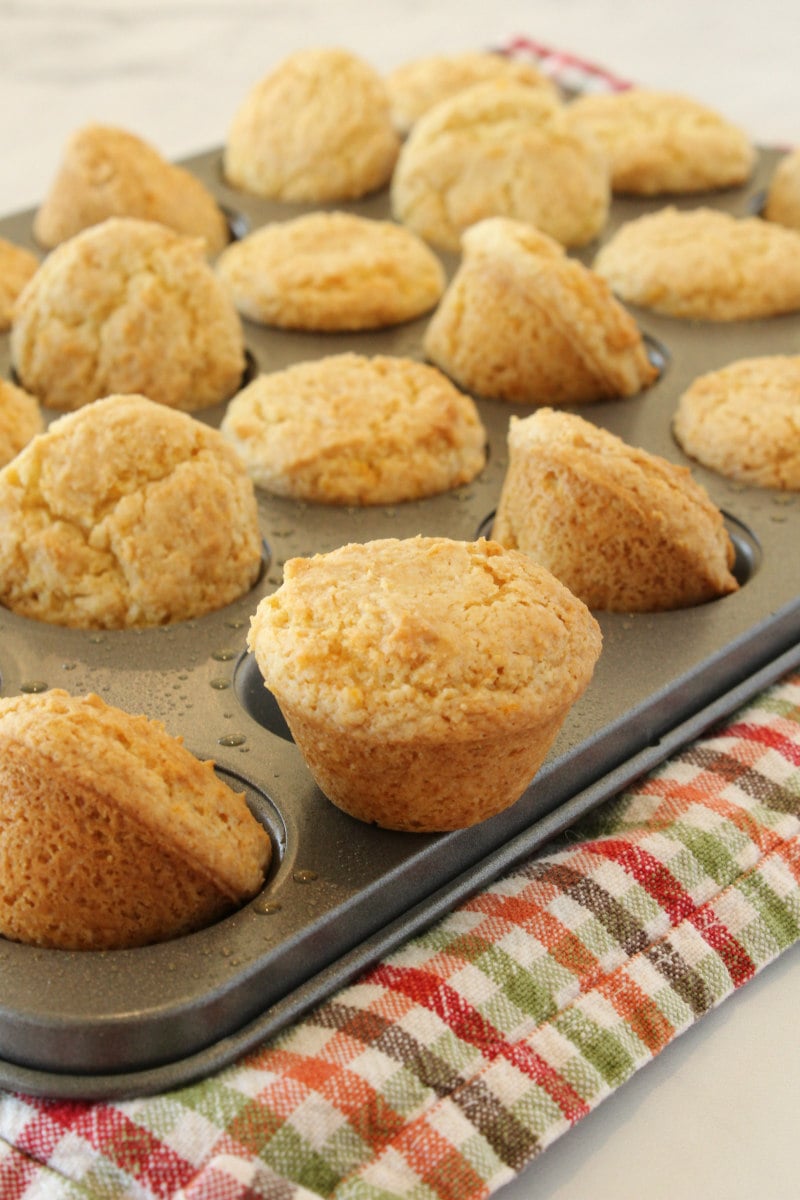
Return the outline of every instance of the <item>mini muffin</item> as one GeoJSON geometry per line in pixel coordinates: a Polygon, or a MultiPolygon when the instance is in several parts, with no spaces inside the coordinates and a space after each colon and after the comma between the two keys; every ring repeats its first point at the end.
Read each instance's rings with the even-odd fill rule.
{"type": "Polygon", "coordinates": [[[193,618],[228,604],[248,590],[259,574],[263,552],[254,490],[243,464],[218,430],[138,395],[108,397],[54,421],[47,432],[36,436],[0,473],[0,604],[23,616],[58,625],[92,629],[150,626],[193,618]]]}
{"type": "Polygon", "coordinates": [[[433,495],[469,482],[484,468],[487,436],[473,400],[459,392],[436,368],[406,358],[378,356],[371,358],[348,353],[299,364],[256,379],[231,400],[220,429],[235,447],[256,485],[277,494],[328,504],[361,505],[387,504],[433,495]]]}
{"type": "Polygon", "coordinates": [[[741,360],[697,378],[679,399],[673,426],[675,438],[689,456],[722,475],[745,484],[781,490],[800,491],[800,356],[764,356],[741,360]]]}
{"type": "Polygon", "coordinates": [[[578,97],[569,107],[570,116],[597,139],[606,151],[610,163],[613,192],[650,196],[665,194],[688,194],[740,185],[750,177],[755,163],[755,149],[744,131],[716,111],[689,97],[678,93],[638,88],[631,88],[620,92],[588,94],[578,97]]]}
{"type": "Polygon", "coordinates": [[[735,591],[739,585],[731,572],[735,554],[721,514],[687,469],[633,446],[578,416],[545,408],[524,419],[511,418],[508,440],[509,462],[494,522],[493,537],[503,545],[522,551],[552,572],[593,610],[649,612],[693,606],[735,591]]]}
{"type": "Polygon", "coordinates": [[[768,220],[800,231],[800,148],[784,155],[777,165],[767,188],[763,216],[768,220]]]}
{"type": "Polygon", "coordinates": [[[625,223],[600,250],[592,265],[623,301],[674,317],[715,321],[731,321],[763,318],[800,309],[800,233],[756,218],[738,218],[724,212],[703,207],[682,211],[671,206],[625,223]]]}
{"type": "Polygon", "coordinates": [[[20,388],[5,380],[0,380],[0,467],[4,466],[14,458],[33,437],[44,430],[44,421],[37,399],[20,388]]]}
{"type": "Polygon", "coordinates": [[[230,125],[224,152],[224,174],[230,185],[258,196],[284,201],[313,203],[355,199],[383,187],[390,178],[399,150],[399,138],[392,124],[388,94],[383,79],[368,63],[342,48],[303,49],[288,56],[247,94],[230,125]]]}
{"type": "Polygon", "coordinates": [[[493,217],[477,224],[464,233],[462,262],[425,332],[424,353],[464,389],[495,399],[524,404],[576,404],[608,397],[634,395],[651,384],[657,376],[633,317],[616,301],[605,281],[567,254],[557,242],[524,223],[493,217]]]}
{"type": "Polygon", "coordinates": [[[76,131],[67,141],[60,164],[43,202],[35,214],[33,226],[34,236],[41,245],[52,248],[83,230],[110,217],[130,217],[159,222],[184,235],[203,238],[209,255],[216,255],[229,241],[229,231],[226,219],[215,199],[202,182],[186,170],[165,160],[153,146],[133,133],[110,126],[89,124],[76,131]]]}
{"type": "Polygon", "coordinates": [[[200,762],[157,722],[108,706],[96,694],[76,699],[57,688],[43,694],[0,699],[0,933],[11,940],[63,950],[109,950],[133,947],[177,937],[218,920],[261,890],[272,853],[268,833],[251,814],[242,795],[231,790],[215,773],[213,762],[200,762]]]}
{"type": "Polygon", "coordinates": [[[321,331],[351,331],[388,327],[414,318],[432,309],[441,296],[446,282],[442,264],[424,242],[410,231],[389,221],[377,220],[343,212],[317,212],[264,226],[227,248],[215,265],[241,315],[253,321],[282,328],[321,331]]]}
{"type": "Polygon", "coordinates": [[[430,55],[403,63],[388,74],[385,80],[391,104],[392,117],[395,127],[402,135],[406,135],[419,118],[435,104],[479,83],[502,80],[540,89],[558,99],[558,92],[554,83],[534,64],[513,59],[497,53],[477,51],[467,51],[458,53],[430,55]]]}
{"type": "Polygon", "coordinates": [[[27,249],[0,236],[0,332],[4,332],[11,327],[15,304],[19,295],[39,267],[39,259],[27,249]]]}
{"type": "Polygon", "coordinates": [[[532,560],[487,541],[459,542],[437,536],[346,545],[330,553],[287,561],[281,588],[260,603],[250,625],[249,644],[268,689],[272,691],[318,785],[333,803],[360,820],[393,829],[424,832],[463,828],[494,815],[517,800],[534,776],[574,703],[588,685],[602,645],[599,628],[583,604],[532,560]]]}
{"type": "Polygon", "coordinates": [[[610,195],[608,164],[599,145],[567,119],[565,107],[543,90],[495,81],[473,86],[437,104],[417,122],[400,154],[390,188],[393,215],[433,245],[456,252],[464,229],[485,217],[506,216],[530,223],[566,246],[582,246],[598,235],[606,222],[610,195]]]}
{"type": "Polygon", "coordinates": [[[245,364],[244,341],[240,318],[225,288],[208,264],[202,240],[186,238],[157,223],[128,218],[111,218],[60,244],[47,258],[19,297],[11,335],[12,362],[21,384],[49,408],[68,412],[108,394],[141,392],[159,403],[188,412],[225,401],[240,386],[245,364]]]}

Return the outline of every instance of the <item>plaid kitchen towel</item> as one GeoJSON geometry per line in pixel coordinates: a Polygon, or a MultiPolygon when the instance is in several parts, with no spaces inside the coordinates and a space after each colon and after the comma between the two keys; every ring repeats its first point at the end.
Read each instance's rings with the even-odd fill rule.
{"type": "Polygon", "coordinates": [[[627,90],[633,83],[616,75],[604,67],[566,51],[547,46],[527,36],[519,36],[510,40],[500,48],[500,52],[514,58],[530,61],[567,91],[580,92],[613,92],[627,90]]]}
{"type": "Polygon", "coordinates": [[[568,837],[463,904],[280,1035],[225,1070],[201,1082],[158,1096],[116,1103],[78,1103],[0,1094],[0,1194],[4,1200],[318,1200],[319,1196],[345,1200],[480,1200],[501,1186],[682,1033],[795,942],[800,934],[800,673],[765,691],[715,732],[689,745],[652,774],[581,822],[568,837]]]}

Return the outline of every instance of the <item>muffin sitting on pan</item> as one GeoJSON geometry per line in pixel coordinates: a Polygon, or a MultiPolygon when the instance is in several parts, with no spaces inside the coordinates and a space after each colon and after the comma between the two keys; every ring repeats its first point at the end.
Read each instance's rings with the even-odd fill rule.
{"type": "Polygon", "coordinates": [[[39,259],[26,248],[4,238],[0,238],[0,333],[10,328],[15,304],[20,293],[39,267],[39,259]]]}
{"type": "Polygon", "coordinates": [[[536,773],[573,706],[589,684],[601,647],[600,628],[585,606],[545,569],[523,555],[486,541],[462,542],[438,536],[349,544],[331,552],[286,562],[282,587],[261,601],[251,623],[249,643],[267,687],[272,691],[321,790],[335,804],[357,819],[397,830],[425,832],[464,828],[499,813],[519,798],[536,773]]]}
{"type": "Polygon", "coordinates": [[[631,88],[619,92],[588,94],[578,97],[569,107],[570,117],[600,142],[609,157],[612,192],[648,196],[666,194],[688,194],[740,185],[751,175],[755,162],[755,150],[745,132],[721,114],[690,97],[678,93],[642,88],[631,88]]]}
{"type": "Polygon", "coordinates": [[[513,83],[489,81],[469,88],[439,102],[418,120],[401,150],[391,183],[392,215],[434,246],[456,252],[464,230],[482,219],[497,216],[529,222],[567,247],[584,246],[600,233],[609,214],[610,188],[607,158],[598,143],[566,115],[565,106],[544,91],[513,83]]]}
{"type": "Polygon", "coordinates": [[[693,606],[738,590],[733,571],[735,552],[721,513],[686,468],[624,443],[621,439],[577,415],[543,408],[525,419],[511,418],[508,440],[509,462],[495,518],[492,536],[501,544],[524,552],[549,570],[592,609],[629,612],[650,612],[693,606]]]}
{"type": "Polygon", "coordinates": [[[593,269],[604,278],[622,301],[677,318],[722,322],[763,318],[800,310],[800,232],[756,217],[741,218],[707,207],[683,210],[670,206],[624,223],[594,257],[593,269]]]}
{"type": "Polygon", "coordinates": [[[123,129],[92,123],[74,132],[65,146],[61,162],[44,199],[34,217],[33,230],[35,239],[49,250],[87,228],[111,217],[129,217],[159,222],[184,235],[204,238],[208,255],[214,256],[229,242],[229,231],[226,219],[212,194],[198,178],[185,169],[169,162],[151,145],[136,135],[123,129]]]}
{"type": "Polygon", "coordinates": [[[800,355],[774,355],[743,359],[697,377],[679,399],[673,423],[674,436],[686,453],[700,463],[726,477],[746,485],[788,491],[800,491],[800,355]]]}
{"type": "Polygon", "coordinates": [[[54,624],[89,629],[116,629],[164,624],[196,617],[232,602],[251,587],[261,570],[262,548],[254,489],[242,463],[218,430],[139,395],[107,397],[61,418],[36,437],[0,473],[0,602],[19,615],[54,624]]]}
{"type": "Polygon", "coordinates": [[[11,333],[11,360],[21,385],[46,407],[62,411],[72,410],[111,393],[142,393],[163,404],[188,412],[225,401],[239,387],[246,364],[242,324],[228,293],[209,265],[203,240],[184,237],[158,223],[130,218],[111,218],[74,236],[52,251],[26,285],[17,302],[11,333]]]}
{"type": "Polygon", "coordinates": [[[224,153],[224,175],[231,185],[253,195],[289,202],[324,203],[361,197],[387,184],[395,165],[400,141],[392,123],[389,98],[383,79],[368,63],[348,51],[334,47],[302,50],[289,55],[248,92],[235,114],[228,132],[224,153]]]}
{"type": "Polygon", "coordinates": [[[44,419],[37,399],[8,381],[0,380],[0,467],[4,466],[14,458],[35,435],[42,432],[44,428],[44,419]]]}
{"type": "Polygon", "coordinates": [[[424,345],[427,356],[463,388],[489,398],[524,404],[571,404],[637,394],[654,382],[657,375],[635,321],[614,297],[605,281],[566,253],[556,241],[523,222],[491,217],[476,224],[462,236],[463,260],[426,330],[424,345]]]}
{"type": "Polygon", "coordinates": [[[474,403],[434,367],[401,357],[342,354],[302,363],[258,377],[231,400],[220,429],[239,453],[256,485],[274,493],[317,503],[355,505],[391,504],[434,495],[470,482],[485,465],[487,436],[474,403]]]}
{"type": "Polygon", "coordinates": [[[59,688],[42,694],[2,698],[0,705],[0,935],[18,942],[63,950],[112,950],[144,945],[183,935],[217,920],[261,890],[272,853],[269,835],[248,810],[243,795],[233,792],[215,773],[212,762],[200,762],[158,723],[107,705],[98,696],[72,697],[59,688]]]}
{"type": "Polygon", "coordinates": [[[768,184],[763,213],[764,218],[800,231],[800,148],[785,154],[778,163],[768,184]]]}
{"type": "Polygon", "coordinates": [[[380,329],[411,320],[432,309],[445,289],[443,265],[427,245],[409,230],[389,221],[376,220],[345,212],[320,211],[261,227],[226,249],[216,262],[216,271],[228,289],[241,315],[255,322],[280,328],[326,332],[380,329]]]}

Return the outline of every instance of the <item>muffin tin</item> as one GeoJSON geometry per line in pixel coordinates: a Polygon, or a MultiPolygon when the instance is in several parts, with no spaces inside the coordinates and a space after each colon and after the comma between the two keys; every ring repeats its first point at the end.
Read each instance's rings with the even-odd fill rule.
{"type": "MultiPolygon", "coordinates": [[[[723,511],[737,551],[738,593],[696,608],[657,614],[600,614],[605,644],[593,681],[572,712],[543,767],[516,805],[477,827],[441,835],[400,834],[363,825],[335,809],[317,790],[245,645],[249,619],[261,598],[279,585],[284,560],[375,537],[438,534],[466,540],[489,532],[505,469],[508,419],[532,410],[479,399],[490,442],[487,468],[471,485],[434,498],[375,509],[329,508],[259,494],[259,511],[265,543],[264,571],[254,589],[227,608],[197,620],[155,629],[97,633],[58,628],[0,612],[0,683],[4,696],[62,686],[74,694],[96,691],[109,703],[159,719],[200,758],[213,758],[222,777],[241,791],[271,834],[276,854],[266,887],[250,904],[210,928],[160,945],[115,952],[66,952],[0,942],[0,1084],[34,1094],[78,1098],[120,1098],[181,1085],[226,1065],[303,1012],[680,747],[800,661],[800,495],[740,487],[697,466],[693,472],[723,511]]],[[[683,322],[632,309],[662,372],[656,385],[637,397],[580,407],[581,414],[633,443],[677,462],[688,462],[671,435],[671,419],[679,393],[699,374],[750,354],[800,353],[800,314],[732,325],[683,322]]],[[[422,357],[423,319],[393,329],[361,335],[287,333],[244,323],[252,373],[343,350],[422,357]]],[[[185,162],[216,193],[236,234],[309,210],[309,206],[276,205],[233,192],[223,182],[219,150],[185,162]]],[[[766,150],[748,187],[675,202],[680,206],[712,204],[739,215],[754,214],[778,156],[766,150]]],[[[663,200],[616,200],[605,237],[623,221],[661,206],[663,200]]],[[[0,235],[33,248],[30,212],[0,221],[0,235]]],[[[386,192],[341,207],[377,218],[389,214],[386,192]]],[[[8,336],[0,340],[0,373],[9,377],[8,336]]],[[[218,425],[225,406],[197,414],[197,418],[218,425]]],[[[578,256],[590,264],[596,245],[578,256]]]]}

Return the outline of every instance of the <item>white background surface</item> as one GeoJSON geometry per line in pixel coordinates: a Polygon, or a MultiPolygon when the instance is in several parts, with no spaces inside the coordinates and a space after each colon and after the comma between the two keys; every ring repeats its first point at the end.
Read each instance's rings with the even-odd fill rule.
{"type": "MultiPolygon", "coordinates": [[[[34,205],[42,196],[68,133],[90,119],[119,124],[149,139],[168,157],[179,157],[220,144],[244,92],[290,51],[313,45],[341,45],[365,56],[381,71],[426,53],[499,45],[520,34],[606,66],[622,78],[683,91],[720,109],[762,143],[800,144],[800,4],[795,0],[666,0],[654,5],[641,0],[341,0],[0,0],[0,212],[5,214],[34,205]]],[[[498,1194],[498,1200],[794,1200],[800,1197],[800,1021],[800,947],[795,948],[675,1043],[498,1194]]]]}
{"type": "Polygon", "coordinates": [[[186,154],[219,144],[245,91],[287,52],[312,45],[341,45],[365,56],[382,71],[423,53],[497,45],[520,33],[598,62],[624,78],[686,91],[718,107],[760,141],[800,141],[800,5],[794,0],[660,0],[384,0],[15,0],[0,0],[0,142],[4,151],[0,182],[0,211],[38,202],[51,176],[53,159],[76,124],[95,119],[119,122],[154,141],[168,157],[186,154]]]}

